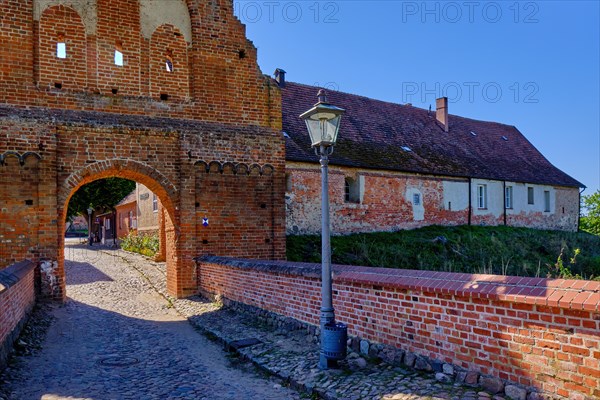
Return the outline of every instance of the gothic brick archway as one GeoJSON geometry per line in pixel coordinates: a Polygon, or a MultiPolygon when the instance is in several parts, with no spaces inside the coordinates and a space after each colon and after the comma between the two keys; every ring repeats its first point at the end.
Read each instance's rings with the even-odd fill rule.
{"type": "Polygon", "coordinates": [[[194,257],[205,254],[261,259],[285,259],[285,207],[284,196],[285,144],[282,136],[281,95],[277,84],[258,69],[256,48],[246,39],[245,28],[235,16],[231,0],[217,0],[210,5],[200,0],[155,1],[91,0],[83,3],[54,0],[0,2],[0,38],[7,45],[0,47],[0,187],[0,269],[28,258],[38,265],[39,288],[44,297],[64,299],[63,225],[68,200],[79,187],[94,180],[110,177],[124,177],[143,183],[162,200],[170,229],[167,287],[172,295],[182,297],[198,293],[194,257]],[[165,54],[174,59],[174,71],[165,70],[165,54]],[[122,59],[117,62],[117,49],[122,59]]]}
{"type": "MultiPolygon", "coordinates": [[[[73,173],[60,185],[58,195],[58,212],[59,218],[57,226],[59,242],[56,268],[53,272],[55,285],[46,284],[41,288],[48,292],[43,294],[48,297],[62,298],[66,296],[66,284],[64,262],[64,246],[65,238],[63,234],[65,225],[67,208],[71,197],[83,186],[97,180],[113,177],[117,177],[131,180],[143,184],[155,193],[160,200],[165,212],[164,227],[161,223],[161,240],[166,254],[167,274],[167,287],[171,293],[178,294],[179,275],[184,275],[184,266],[179,261],[177,250],[178,242],[181,232],[179,227],[178,196],[177,188],[161,172],[142,162],[125,159],[112,159],[91,164],[73,173]]],[[[50,281],[48,277],[41,276],[43,280],[50,281]]]]}

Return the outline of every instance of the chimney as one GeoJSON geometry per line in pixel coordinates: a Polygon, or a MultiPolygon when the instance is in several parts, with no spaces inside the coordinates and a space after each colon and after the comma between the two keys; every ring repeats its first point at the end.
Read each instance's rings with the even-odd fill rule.
{"type": "Polygon", "coordinates": [[[285,77],[286,71],[283,70],[279,68],[277,68],[274,73],[275,79],[278,84],[280,88],[284,88],[286,84],[285,77]]]}
{"type": "Polygon", "coordinates": [[[444,131],[447,132],[449,131],[448,120],[448,97],[444,97],[436,99],[436,117],[437,121],[441,123],[444,127],[444,131]]]}

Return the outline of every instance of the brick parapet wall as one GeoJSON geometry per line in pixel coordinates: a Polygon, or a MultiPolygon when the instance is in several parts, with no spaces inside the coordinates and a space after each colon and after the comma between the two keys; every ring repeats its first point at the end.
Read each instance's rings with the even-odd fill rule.
{"type": "MultiPolygon", "coordinates": [[[[339,320],[349,325],[349,334],[372,342],[396,347],[415,354],[525,387],[530,391],[542,391],[552,396],[578,399],[599,398],[600,392],[600,282],[461,274],[424,271],[392,270],[351,266],[334,266],[334,305],[339,320]]],[[[234,301],[258,307],[314,325],[318,325],[320,301],[320,266],[312,264],[255,261],[212,257],[198,258],[199,287],[203,292],[221,295],[234,301]]]]}
{"type": "Polygon", "coordinates": [[[4,367],[9,355],[12,350],[13,344],[19,335],[22,328],[35,302],[34,265],[31,261],[24,261],[12,265],[0,271],[0,370],[4,367]]]}

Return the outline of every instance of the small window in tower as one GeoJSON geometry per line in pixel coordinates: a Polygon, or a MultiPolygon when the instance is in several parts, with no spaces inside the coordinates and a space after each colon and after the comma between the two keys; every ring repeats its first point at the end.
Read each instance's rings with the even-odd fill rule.
{"type": "Polygon", "coordinates": [[[114,60],[115,65],[119,66],[123,66],[124,64],[123,49],[123,47],[121,42],[117,42],[115,45],[114,60]]]}
{"type": "Polygon", "coordinates": [[[174,68],[173,63],[173,51],[168,49],[166,53],[165,60],[166,71],[169,72],[173,72],[174,68]]]}
{"type": "Polygon", "coordinates": [[[57,49],[56,54],[57,58],[65,59],[67,56],[66,44],[64,35],[60,35],[58,36],[57,45],[57,49]]]}

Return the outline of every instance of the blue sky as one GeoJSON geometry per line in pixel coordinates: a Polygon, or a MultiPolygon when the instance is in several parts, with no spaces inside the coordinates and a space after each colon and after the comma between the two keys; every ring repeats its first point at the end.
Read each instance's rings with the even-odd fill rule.
{"type": "Polygon", "coordinates": [[[451,114],[514,125],[556,166],[588,186],[584,195],[600,189],[600,2],[596,1],[415,1],[264,1],[234,0],[236,14],[247,27],[247,36],[257,46],[260,67],[264,73],[271,74],[278,67],[287,71],[288,80],[308,84],[314,84],[378,99],[428,108],[431,103],[435,109],[435,98],[444,95],[449,97],[451,114]]]}

